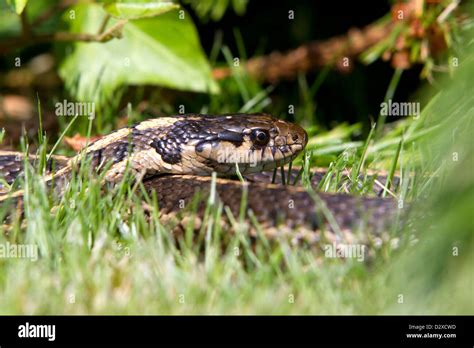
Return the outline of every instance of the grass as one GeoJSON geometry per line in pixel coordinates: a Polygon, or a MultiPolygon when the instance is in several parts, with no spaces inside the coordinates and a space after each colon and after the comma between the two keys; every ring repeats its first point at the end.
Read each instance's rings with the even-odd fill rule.
{"type": "MultiPolygon", "coordinates": [[[[307,184],[316,165],[329,164],[329,172],[320,185],[321,190],[331,192],[341,190],[344,170],[352,171],[350,189],[351,194],[369,194],[374,181],[363,175],[366,168],[386,169],[391,177],[396,170],[403,179],[397,190],[387,187],[388,193],[413,213],[410,227],[393,228],[394,245],[384,244],[365,264],[353,259],[335,259],[316,257],[315,251],[295,247],[283,241],[272,243],[260,232],[254,247],[247,236],[248,226],[244,222],[246,202],[242,201],[241,215],[234,217],[224,206],[209,201],[198,236],[193,236],[191,225],[179,241],[174,240],[168,228],[159,222],[156,197],[146,197],[151,212],[145,211],[141,198],[136,193],[142,188],[132,185],[129,177],[117,186],[104,188],[99,177],[89,176],[86,164],[74,178],[58,203],[48,194],[40,174],[34,169],[29,170],[25,180],[25,221],[13,216],[8,234],[0,234],[0,244],[37,244],[40,255],[36,261],[12,258],[0,258],[0,314],[7,314],[353,314],[474,314],[473,283],[474,246],[472,212],[474,207],[473,148],[472,143],[473,85],[465,78],[474,74],[474,57],[470,55],[454,79],[424,110],[418,121],[406,118],[374,140],[372,131],[365,141],[351,141],[359,126],[342,125],[326,133],[310,126],[310,140],[307,152],[298,161],[305,166],[300,176],[307,184]],[[231,235],[218,223],[224,213],[229,218],[236,233],[231,235]]],[[[260,88],[239,75],[235,79],[234,91],[244,100],[244,111],[268,111],[269,91],[260,88]]],[[[231,109],[238,103],[235,99],[228,103],[230,95],[211,96],[207,109],[231,109]]],[[[1,207],[0,215],[3,219],[7,213],[6,207],[1,207]]],[[[46,147],[40,147],[38,153],[46,155],[46,147]]],[[[40,146],[47,142],[41,134],[40,146]]]]}

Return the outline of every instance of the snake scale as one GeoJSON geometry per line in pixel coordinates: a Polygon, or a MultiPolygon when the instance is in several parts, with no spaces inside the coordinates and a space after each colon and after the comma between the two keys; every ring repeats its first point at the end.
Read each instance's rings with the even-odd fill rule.
{"type": "MultiPolygon", "coordinates": [[[[308,138],[304,129],[292,123],[280,120],[266,114],[230,114],[213,116],[209,115],[187,114],[147,120],[132,126],[119,129],[92,143],[80,154],[72,158],[52,157],[46,165],[47,169],[46,182],[54,182],[54,186],[65,186],[76,168],[86,157],[98,172],[104,171],[105,182],[119,183],[128,167],[138,180],[142,181],[148,193],[156,192],[162,221],[172,226],[175,231],[183,230],[184,221],[192,214],[186,208],[198,192],[202,198],[209,198],[215,184],[214,198],[236,217],[242,205],[242,196],[245,191],[247,217],[253,216],[258,225],[268,236],[289,234],[293,239],[314,242],[320,241],[322,231],[329,231],[329,239],[353,241],[357,231],[367,239],[368,234],[379,236],[388,231],[398,210],[394,200],[385,198],[311,192],[299,185],[283,185],[276,182],[272,183],[270,171],[292,161],[306,146],[308,138]],[[245,182],[229,179],[238,172],[246,178],[245,182]],[[215,171],[219,177],[213,181],[210,176],[215,171]]],[[[11,185],[23,172],[23,154],[3,151],[0,155],[0,176],[11,185]]],[[[21,198],[22,191],[7,192],[7,187],[0,187],[3,192],[0,203],[21,198]]],[[[317,171],[313,177],[311,183],[315,188],[325,174],[317,171]]],[[[203,199],[197,209],[197,221],[203,216],[206,200],[203,199]]],[[[297,170],[286,173],[294,180],[297,170]]],[[[36,161],[35,156],[30,155],[29,160],[33,165],[36,161]]]]}

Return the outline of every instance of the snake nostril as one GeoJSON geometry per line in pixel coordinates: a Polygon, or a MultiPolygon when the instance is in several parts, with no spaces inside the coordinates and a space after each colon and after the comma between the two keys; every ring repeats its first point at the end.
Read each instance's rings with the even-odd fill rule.
{"type": "Polygon", "coordinates": [[[298,134],[293,134],[292,139],[295,143],[299,138],[298,134]]]}

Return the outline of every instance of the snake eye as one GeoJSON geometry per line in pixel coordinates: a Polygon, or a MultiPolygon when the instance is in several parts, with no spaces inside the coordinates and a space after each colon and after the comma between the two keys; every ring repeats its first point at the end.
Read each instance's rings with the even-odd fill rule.
{"type": "Polygon", "coordinates": [[[257,145],[264,146],[268,143],[270,139],[269,134],[266,130],[258,129],[254,129],[251,134],[251,140],[257,145]]]}

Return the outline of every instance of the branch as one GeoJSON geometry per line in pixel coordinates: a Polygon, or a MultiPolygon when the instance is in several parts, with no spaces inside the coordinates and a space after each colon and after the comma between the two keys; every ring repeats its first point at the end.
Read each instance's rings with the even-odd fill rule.
{"type": "Polygon", "coordinates": [[[28,36],[24,35],[17,37],[7,39],[0,42],[0,54],[5,54],[14,49],[33,44],[37,44],[49,42],[73,42],[77,41],[84,42],[106,42],[111,40],[114,38],[122,38],[122,28],[129,20],[121,20],[115,24],[106,31],[98,34],[79,33],[59,32],[51,34],[35,35],[31,33],[28,36]]]}
{"type": "MultiPolygon", "coordinates": [[[[268,55],[249,59],[244,66],[244,68],[248,74],[257,79],[267,81],[272,83],[282,79],[293,79],[300,73],[305,73],[329,65],[334,65],[335,68],[341,71],[346,71],[352,67],[344,65],[341,58],[346,57],[351,58],[357,56],[370,47],[387,37],[391,30],[393,25],[389,23],[383,25],[377,24],[371,24],[361,29],[351,28],[346,35],[337,36],[324,41],[317,41],[308,43],[288,52],[283,53],[276,51],[268,55]]],[[[217,79],[223,79],[231,75],[232,69],[226,67],[213,69],[213,76],[217,79]]]]}

